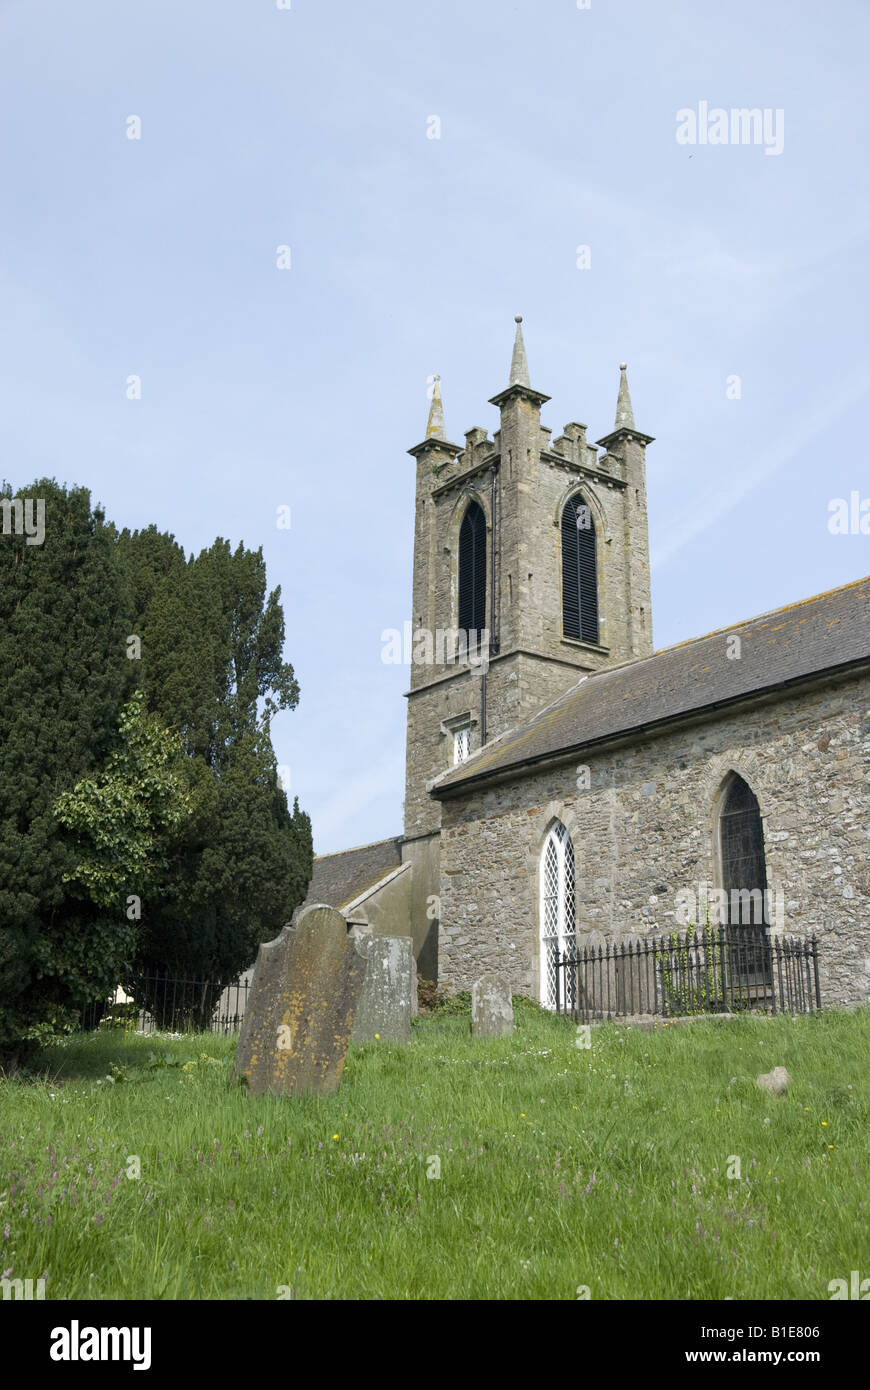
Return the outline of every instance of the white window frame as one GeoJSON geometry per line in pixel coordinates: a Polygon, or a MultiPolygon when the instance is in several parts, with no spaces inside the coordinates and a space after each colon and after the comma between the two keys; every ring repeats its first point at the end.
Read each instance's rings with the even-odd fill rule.
{"type": "Polygon", "coordinates": [[[469,724],[453,730],[453,765],[457,766],[467,761],[471,754],[470,739],[471,728],[469,724]]]}
{"type": "MultiPolygon", "coordinates": [[[[556,1007],[555,973],[553,963],[555,952],[562,954],[576,947],[576,902],[575,895],[576,873],[574,850],[570,834],[562,822],[557,820],[549,829],[542,848],[539,871],[539,950],[540,954],[539,995],[542,1006],[551,1009],[556,1007]]],[[[559,992],[564,1002],[566,993],[573,994],[573,984],[566,977],[575,973],[563,969],[559,992]]]]}

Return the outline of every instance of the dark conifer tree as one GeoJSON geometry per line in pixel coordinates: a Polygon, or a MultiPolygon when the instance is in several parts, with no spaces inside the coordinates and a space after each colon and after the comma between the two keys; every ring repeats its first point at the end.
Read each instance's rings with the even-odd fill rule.
{"type": "MultiPolygon", "coordinates": [[[[130,598],[113,531],[85,488],[62,489],[54,480],[40,479],[15,495],[45,504],[45,535],[40,544],[29,544],[27,535],[15,532],[12,504],[8,532],[0,535],[0,1060],[13,1067],[29,1047],[118,981],[135,950],[136,923],[127,920],[122,902],[115,913],[96,907],[82,890],[64,880],[75,864],[74,846],[53,812],[57,795],[102,766],[116,738],[119,711],[134,682],[133,663],[126,659],[126,639],[130,630],[130,598]]],[[[1,495],[12,499],[8,486],[1,495]]]]}
{"type": "MultiPolygon", "coordinates": [[[[295,804],[292,815],[279,782],[270,735],[270,720],[278,710],[295,708],[300,694],[291,665],[283,661],[284,622],[279,589],[267,594],[263,554],[220,540],[181,567],[165,552],[165,574],[153,586],[144,621],[141,677],[150,709],[179,734],[193,763],[196,809],[179,841],[160,898],[144,907],[139,963],[151,970],[178,972],[222,986],[252,962],[259,942],[272,938],[306,895],[313,858],[310,820],[295,804]]],[[[160,553],[153,537],[145,533],[150,557],[160,553]]]]}
{"type": "MultiPolygon", "coordinates": [[[[188,561],[173,538],[155,529],[118,533],[92,505],[88,491],[41,479],[17,495],[45,503],[45,537],[36,545],[14,524],[0,535],[0,1065],[16,1065],[29,1047],[74,1017],[82,1007],[148,967],[214,981],[192,1020],[205,1024],[217,989],[251,963],[258,943],[275,935],[307,891],[313,858],[310,820],[295,802],[292,814],[277,776],[269,722],[278,710],[295,708],[300,693],[291,666],[282,659],[284,624],[279,589],[267,595],[263,555],[220,541],[188,561]],[[103,835],[86,846],[89,805],[105,819],[113,797],[88,792],[84,778],[103,786],[110,757],[124,747],[119,731],[123,708],[137,685],[145,694],[157,748],[165,744],[160,727],[180,735],[178,788],[183,790],[184,815],[166,819],[150,859],[161,866],[161,879],[143,884],[141,919],[127,917],[125,898],[115,907],[92,901],[80,871],[111,841],[115,874],[120,846],[135,843],[128,832],[103,835]],[[58,819],[58,797],[77,788],[75,834],[58,819]],[[141,650],[130,660],[129,638],[141,638],[141,650]]],[[[111,777],[117,779],[128,762],[116,757],[111,777]]]]}

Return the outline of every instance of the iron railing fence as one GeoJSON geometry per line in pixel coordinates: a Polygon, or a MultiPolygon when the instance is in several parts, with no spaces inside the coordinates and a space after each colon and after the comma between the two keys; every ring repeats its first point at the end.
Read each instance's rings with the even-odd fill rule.
{"type": "Polygon", "coordinates": [[[214,980],[196,980],[155,972],[142,972],[125,980],[111,995],[94,1001],[81,1011],[80,1028],[87,1030],[119,1027],[146,1034],[162,1031],[175,1033],[205,1031],[227,1034],[239,1030],[246,1011],[250,980],[244,977],[228,983],[214,980]]]}
{"type": "MultiPolygon", "coordinates": [[[[763,927],[711,927],[694,932],[682,932],[596,946],[576,946],[572,951],[554,952],[555,1011],[585,1022],[632,1016],[678,1017],[696,1014],[752,1011],[799,1014],[821,1010],[818,943],[816,937],[775,936],[763,927]]],[[[209,1031],[226,1034],[239,1030],[246,1011],[251,978],[245,977],[230,982],[197,980],[155,972],[143,972],[127,979],[112,995],[95,1000],[80,1013],[81,1028],[120,1027],[141,1033],[209,1031]]]]}
{"type": "Polygon", "coordinates": [[[821,1010],[817,937],[777,936],[764,927],[710,927],[703,929],[598,946],[581,946],[555,955],[556,1011],[586,1022],[639,1015],[670,1017],[751,1010],[772,1013],[802,1014],[821,1010]]]}

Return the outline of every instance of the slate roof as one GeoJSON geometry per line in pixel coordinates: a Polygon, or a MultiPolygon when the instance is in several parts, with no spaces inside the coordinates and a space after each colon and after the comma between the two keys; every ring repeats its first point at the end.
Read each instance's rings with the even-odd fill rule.
{"type": "Polygon", "coordinates": [[[395,837],[352,849],[315,858],[306,903],[324,903],[338,909],[351,902],[365,890],[401,864],[401,837],[395,837]]]}
{"type": "Polygon", "coordinates": [[[492,776],[515,768],[518,776],[551,757],[619,738],[637,739],[663,725],[783,687],[870,661],[870,577],[661,651],[652,656],[590,675],[524,725],[517,727],[436,780],[430,792],[436,799],[468,792],[492,776]],[[741,637],[741,657],[728,659],[728,637],[741,637]]]}

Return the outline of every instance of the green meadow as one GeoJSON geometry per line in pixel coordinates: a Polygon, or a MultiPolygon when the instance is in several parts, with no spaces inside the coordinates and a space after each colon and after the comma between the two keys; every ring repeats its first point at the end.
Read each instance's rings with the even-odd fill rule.
{"type": "Polygon", "coordinates": [[[333,1097],[254,1098],[229,1080],[235,1039],[208,1035],[143,1037],[117,1030],[75,1035],[45,1048],[29,1075],[0,1081],[0,1275],[46,1280],[46,1299],[806,1299],[828,1300],[831,1279],[870,1275],[868,1140],[870,1105],[870,1012],[837,1010],[798,1019],[757,1017],[660,1025],[648,1032],[610,1024],[593,1029],[588,1049],[572,1024],[517,999],[517,1028],[511,1039],[472,1040],[464,1011],[421,1018],[407,1047],[378,1041],[350,1049],[340,1090],[333,1097]],[[755,1077],[781,1064],[793,1077],[787,1095],[772,1099],[757,1087],[755,1077]]]}

